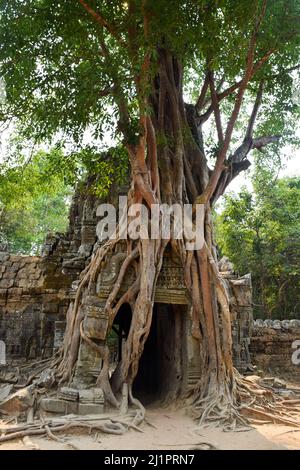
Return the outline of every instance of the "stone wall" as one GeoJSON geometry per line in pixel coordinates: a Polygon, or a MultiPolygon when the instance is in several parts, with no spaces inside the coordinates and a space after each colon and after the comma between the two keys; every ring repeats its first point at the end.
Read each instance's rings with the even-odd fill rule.
{"type": "MultiPolygon", "coordinates": [[[[5,247],[0,246],[0,341],[4,341],[6,345],[6,356],[8,363],[12,360],[39,357],[46,357],[53,353],[53,348],[58,347],[62,340],[62,336],[68,306],[75,293],[71,284],[79,279],[80,274],[88,263],[93,252],[98,246],[96,236],[96,226],[98,222],[96,211],[100,201],[90,190],[94,182],[90,176],[84,184],[79,185],[72,199],[69,215],[69,226],[66,233],[49,234],[46,239],[40,256],[30,256],[12,255],[5,251],[5,247]]],[[[117,189],[112,186],[108,198],[112,202],[116,202],[117,195],[127,193],[126,187],[117,189]]]]}
{"type": "Polygon", "coordinates": [[[254,322],[250,346],[250,351],[252,363],[265,372],[273,374],[277,374],[289,377],[296,380],[300,380],[300,365],[293,364],[292,359],[292,355],[295,351],[291,344],[296,340],[300,340],[300,320],[285,320],[281,321],[277,320],[255,320],[254,322]]]}
{"type": "Polygon", "coordinates": [[[251,369],[251,359],[249,351],[249,347],[251,339],[253,323],[252,300],[252,290],[251,275],[246,275],[241,278],[232,275],[229,279],[224,278],[228,284],[232,330],[233,356],[233,362],[235,367],[242,372],[246,372],[251,369]]]}
{"type": "Polygon", "coordinates": [[[249,347],[253,324],[252,293],[252,285],[250,273],[240,278],[235,272],[232,264],[227,257],[223,257],[219,262],[219,268],[220,274],[226,287],[229,300],[232,330],[233,360],[235,367],[242,372],[245,372],[251,368],[251,360],[249,352],[249,347]]]}
{"type": "Polygon", "coordinates": [[[66,234],[49,234],[46,239],[40,256],[31,256],[13,255],[3,251],[4,247],[0,247],[0,340],[4,341],[6,346],[6,357],[8,364],[13,360],[40,357],[47,357],[53,353],[53,349],[59,347],[62,341],[67,309],[72,295],[71,285],[79,276],[88,261],[96,241],[95,226],[97,222],[96,211],[98,199],[87,191],[89,181],[87,187],[78,189],[74,195],[70,209],[69,222],[69,227],[66,234]]]}
{"type": "Polygon", "coordinates": [[[55,325],[57,321],[64,321],[67,307],[69,302],[68,297],[69,279],[63,275],[59,266],[39,257],[11,255],[0,251],[0,339],[6,343],[6,360],[21,358],[32,359],[36,357],[50,357],[53,351],[55,331],[55,325]]]}

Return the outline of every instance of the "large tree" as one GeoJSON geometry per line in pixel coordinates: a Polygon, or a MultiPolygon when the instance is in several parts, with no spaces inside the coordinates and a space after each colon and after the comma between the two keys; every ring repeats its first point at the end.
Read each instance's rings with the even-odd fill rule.
{"type": "MultiPolygon", "coordinates": [[[[27,137],[43,139],[65,134],[79,145],[84,131],[88,128],[96,140],[102,137],[106,125],[113,126],[127,151],[131,169],[130,204],[141,201],[149,208],[156,203],[205,205],[204,233],[205,243],[201,250],[187,251],[185,240],[169,239],[128,241],[128,253],[120,270],[119,279],[106,302],[111,324],[122,302],[129,302],[133,310],[132,321],[122,360],[113,377],[111,388],[108,372],[108,348],[106,343],[97,346],[104,360],[98,383],[112,403],[118,404],[118,394],[124,383],[128,386],[130,396],[143,348],[151,326],[155,286],[161,268],[164,251],[169,242],[181,260],[192,305],[192,334],[199,342],[202,358],[201,378],[194,391],[194,405],[201,411],[222,413],[223,417],[233,416],[235,396],[235,381],[232,363],[230,320],[227,295],[218,272],[210,210],[234,177],[250,165],[248,157],[252,149],[259,149],[289,137],[292,125],[293,101],[293,76],[299,65],[299,0],[130,0],[126,1],[112,0],[12,0],[1,2],[0,51],[1,73],[6,85],[6,101],[3,108],[3,119],[17,119],[27,137]],[[136,280],[125,295],[118,299],[118,289],[132,262],[138,265],[136,280]],[[204,126],[207,121],[214,130],[205,139],[204,126]]],[[[77,358],[80,336],[80,310],[82,295],[88,291],[92,294],[102,261],[115,244],[119,242],[118,238],[101,246],[85,272],[78,290],[69,331],[70,339],[59,369],[65,380],[69,378],[77,358]]]]}

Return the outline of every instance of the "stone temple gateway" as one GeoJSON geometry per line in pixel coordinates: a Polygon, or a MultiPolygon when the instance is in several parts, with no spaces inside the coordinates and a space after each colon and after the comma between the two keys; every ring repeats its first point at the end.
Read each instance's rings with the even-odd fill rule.
{"type": "MultiPolygon", "coordinates": [[[[199,367],[200,361],[198,343],[191,335],[191,308],[188,294],[185,288],[182,269],[179,260],[166,251],[161,272],[156,286],[153,322],[141,361],[139,371],[135,383],[136,393],[149,399],[164,399],[170,395],[175,382],[183,393],[199,379],[201,371],[199,367]],[[180,344],[180,351],[175,346],[180,344]]],[[[251,300],[251,281],[249,276],[238,280],[231,272],[223,272],[231,300],[232,321],[234,330],[234,360],[237,367],[245,370],[250,364],[250,360],[248,348],[252,319],[251,300]]],[[[111,256],[108,263],[104,266],[98,279],[96,290],[97,296],[85,298],[83,327],[86,334],[95,342],[104,340],[108,332],[108,318],[105,314],[105,304],[110,291],[117,279],[120,266],[124,258],[124,252],[117,252],[111,256]]],[[[88,343],[81,341],[79,357],[72,385],[79,388],[93,385],[99,373],[101,366],[101,359],[88,343]]],[[[131,316],[131,306],[124,304],[117,315],[113,326],[113,330],[117,336],[116,361],[120,360],[122,353],[122,344],[129,331],[131,316]]],[[[134,273],[129,273],[120,290],[120,296],[134,280],[134,273]]]]}
{"type": "MultiPolygon", "coordinates": [[[[0,366],[0,376],[12,364],[19,364],[27,360],[50,357],[62,344],[67,312],[74,299],[79,277],[97,246],[96,231],[97,218],[96,211],[100,201],[88,191],[89,181],[84,191],[76,192],[70,210],[70,225],[66,234],[49,235],[46,240],[41,257],[11,255],[2,249],[0,253],[0,338],[6,344],[6,366],[0,366]]],[[[191,310],[188,295],[184,286],[182,269],[176,257],[166,250],[160,275],[156,286],[153,324],[147,340],[134,386],[136,395],[146,402],[158,399],[173,398],[170,384],[178,383],[177,389],[183,394],[199,379],[200,372],[198,349],[191,334],[191,310]],[[181,344],[180,350],[173,346],[181,344]]],[[[109,333],[112,361],[116,365],[122,354],[122,346],[130,328],[131,314],[130,305],[126,304],[121,307],[109,332],[108,319],[104,310],[105,303],[111,288],[115,282],[125,253],[120,248],[112,254],[98,277],[95,295],[84,298],[84,332],[95,342],[102,342],[109,333]]],[[[220,270],[229,294],[233,333],[233,351],[235,367],[245,371],[250,367],[249,346],[252,325],[251,282],[249,275],[239,279],[233,272],[228,262],[221,261],[220,270]]],[[[86,342],[81,340],[79,357],[70,387],[80,390],[93,389],[101,367],[101,360],[98,353],[86,342]]],[[[120,290],[120,294],[131,284],[134,274],[129,272],[120,290]]]]}

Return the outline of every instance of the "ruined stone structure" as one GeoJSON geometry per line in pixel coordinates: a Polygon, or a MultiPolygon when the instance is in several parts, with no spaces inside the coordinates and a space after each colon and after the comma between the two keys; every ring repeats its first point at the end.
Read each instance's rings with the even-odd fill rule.
{"type": "MultiPolygon", "coordinates": [[[[183,392],[198,381],[201,373],[198,343],[191,334],[192,321],[190,300],[184,285],[183,273],[179,260],[166,250],[162,269],[156,287],[153,325],[148,338],[136,380],[136,388],[140,387],[144,394],[152,389],[161,398],[169,394],[168,385],[180,380],[180,388],[183,392]],[[172,357],[173,346],[180,343],[179,338],[184,338],[179,358],[172,357]],[[154,390],[156,383],[160,390],[154,390]],[[177,315],[179,321],[173,321],[177,315]]],[[[252,320],[251,293],[251,280],[249,275],[239,279],[230,271],[222,271],[221,275],[225,281],[230,299],[233,330],[233,343],[234,363],[239,370],[244,371],[250,366],[249,346],[252,320]]],[[[109,293],[117,278],[120,266],[125,256],[122,251],[112,255],[109,261],[103,268],[99,277],[96,290],[97,296],[84,299],[84,312],[85,316],[83,326],[85,333],[95,342],[104,340],[107,334],[108,322],[104,307],[109,293]]],[[[79,388],[94,384],[101,367],[101,360],[93,348],[84,341],[81,341],[79,357],[73,382],[74,387],[79,388]]],[[[122,338],[126,337],[129,330],[131,314],[130,305],[122,307],[115,320],[114,324],[118,337],[118,349],[117,354],[122,355],[122,338]]],[[[120,296],[134,280],[134,272],[128,275],[119,292],[120,296]]],[[[228,267],[228,263],[222,263],[220,267],[224,269],[228,267]]]]}
{"type": "Polygon", "coordinates": [[[6,361],[32,359],[36,357],[48,357],[61,343],[65,326],[66,313],[72,296],[71,286],[73,281],[77,280],[91,253],[96,240],[95,228],[97,200],[92,194],[83,192],[83,197],[77,191],[73,198],[70,210],[70,221],[69,228],[66,234],[49,235],[45,242],[41,256],[30,256],[12,255],[0,249],[0,339],[6,343],[6,361]]]}
{"type": "Polygon", "coordinates": [[[68,304],[67,290],[69,283],[68,278],[63,275],[58,265],[39,257],[21,256],[12,255],[2,252],[0,256],[1,263],[0,272],[0,338],[6,343],[6,358],[11,359],[21,358],[32,359],[39,357],[45,358],[51,356],[53,351],[55,331],[58,335],[59,328],[65,320],[65,315],[68,304]]]}
{"type": "Polygon", "coordinates": [[[260,369],[268,373],[281,375],[297,381],[300,379],[300,364],[294,363],[300,361],[300,352],[297,355],[297,349],[300,350],[300,325],[300,320],[263,320],[255,320],[251,338],[250,351],[252,362],[260,369]],[[293,354],[296,356],[294,362],[292,359],[293,354]],[[296,341],[299,341],[299,344],[292,344],[296,341]]]}
{"type": "MultiPolygon", "coordinates": [[[[32,359],[36,357],[48,357],[62,342],[67,310],[70,303],[74,298],[80,274],[87,264],[91,255],[97,246],[96,233],[98,199],[88,191],[89,183],[75,194],[70,211],[70,225],[67,234],[48,235],[40,257],[18,256],[4,252],[0,253],[0,340],[5,342],[7,350],[7,361],[19,359],[32,359]]],[[[183,282],[183,273],[178,260],[167,251],[164,258],[163,265],[157,284],[155,297],[154,320],[145,348],[135,386],[158,396],[168,396],[168,384],[175,380],[179,381],[182,392],[197,381],[201,372],[199,365],[199,350],[191,334],[190,301],[183,282]],[[179,357],[175,361],[171,353],[172,345],[179,344],[178,337],[185,337],[179,357]],[[154,390],[155,384],[159,384],[160,390],[154,390]]],[[[249,348],[252,320],[251,295],[251,282],[250,275],[240,279],[234,274],[229,263],[223,259],[220,264],[220,270],[229,294],[232,318],[234,363],[242,372],[250,366],[249,348]]],[[[108,319],[104,311],[104,306],[109,292],[117,277],[120,265],[125,256],[123,251],[113,252],[97,281],[96,296],[84,298],[84,320],[83,327],[86,334],[96,342],[104,339],[108,328],[108,319]]],[[[101,358],[86,342],[82,341],[73,381],[75,388],[82,389],[93,386],[101,368],[101,358]]],[[[122,343],[130,325],[131,313],[129,305],[123,305],[121,310],[117,315],[113,326],[112,353],[118,356],[122,353],[122,343]]],[[[120,295],[132,281],[133,273],[129,274],[121,288],[120,295]]],[[[112,191],[113,197],[117,197],[118,192],[112,191]]]]}

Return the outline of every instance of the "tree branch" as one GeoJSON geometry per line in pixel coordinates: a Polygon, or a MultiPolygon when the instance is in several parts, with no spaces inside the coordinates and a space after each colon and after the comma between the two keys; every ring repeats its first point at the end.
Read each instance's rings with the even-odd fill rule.
{"type": "MultiPolygon", "coordinates": [[[[218,93],[217,96],[218,103],[225,98],[231,94],[238,89],[241,83],[241,81],[235,83],[221,93],[218,93]]],[[[200,123],[202,124],[207,121],[213,112],[213,107],[214,106],[210,105],[207,110],[203,114],[199,116],[200,123]]]]}
{"type": "Polygon", "coordinates": [[[275,143],[280,139],[280,135],[275,135],[271,136],[262,136],[254,139],[250,138],[246,140],[237,148],[232,156],[227,161],[228,165],[222,172],[221,176],[219,180],[215,191],[212,197],[212,202],[213,204],[217,201],[219,197],[223,195],[227,187],[231,182],[235,178],[243,171],[247,170],[251,165],[250,161],[246,158],[252,149],[261,150],[265,146],[270,144],[275,143]]]}
{"type": "Polygon", "coordinates": [[[78,0],[79,2],[83,7],[94,19],[94,20],[107,30],[122,46],[126,47],[126,45],[118,32],[116,27],[105,19],[101,13],[97,12],[89,5],[83,0],[78,0]]]}
{"type": "Polygon", "coordinates": [[[247,157],[248,153],[253,149],[261,150],[261,148],[269,144],[278,142],[281,136],[277,135],[273,135],[271,136],[262,136],[254,139],[250,138],[246,140],[237,148],[232,156],[227,160],[232,164],[237,164],[247,157]]]}
{"type": "Polygon", "coordinates": [[[209,84],[209,79],[208,72],[205,77],[205,78],[200,94],[196,103],[195,107],[200,110],[203,106],[205,101],[205,99],[209,84]]]}
{"type": "Polygon", "coordinates": [[[224,141],[223,131],[222,127],[221,118],[218,99],[217,98],[217,93],[216,93],[214,77],[213,71],[210,70],[208,73],[209,84],[210,88],[212,104],[213,110],[214,112],[217,131],[219,143],[219,145],[222,145],[224,141]]]}
{"type": "MultiPolygon", "coordinates": [[[[254,77],[257,72],[268,60],[271,56],[280,49],[277,47],[273,47],[268,51],[258,60],[253,65],[250,81],[254,77]]],[[[225,90],[221,93],[217,93],[217,98],[219,102],[228,96],[236,91],[242,84],[242,80],[240,80],[230,86],[225,90]]],[[[200,123],[203,124],[210,117],[213,112],[213,106],[211,105],[199,118],[200,123]]],[[[298,63],[297,65],[287,69],[285,73],[298,69],[300,66],[298,63]]],[[[262,13],[261,18],[264,16],[267,2],[265,1],[262,9],[262,13]]],[[[265,81],[270,79],[275,78],[281,74],[275,74],[269,77],[265,77],[265,81]]],[[[287,40],[292,37],[296,34],[298,34],[298,31],[290,33],[287,37],[287,40]]],[[[204,102],[202,108],[206,103],[204,102]]],[[[260,21],[258,18],[258,24],[260,21]]],[[[196,109],[201,109],[200,107],[196,109]]]]}
{"type": "Polygon", "coordinates": [[[300,64],[298,64],[296,65],[281,71],[278,73],[270,75],[265,77],[265,81],[267,81],[275,79],[278,77],[280,77],[282,75],[287,74],[295,70],[298,70],[300,68],[300,64]]]}
{"type": "MultiPolygon", "coordinates": [[[[270,50],[269,50],[266,54],[253,65],[250,78],[249,81],[254,77],[256,73],[267,61],[273,53],[277,51],[278,50],[274,48],[270,50]]],[[[242,83],[242,80],[238,80],[240,81],[236,82],[220,93],[217,93],[217,98],[218,102],[222,101],[224,99],[228,96],[235,92],[237,90],[238,90],[242,83]]],[[[210,117],[213,112],[213,106],[211,105],[199,118],[201,123],[204,123],[210,117]]],[[[300,66],[296,67],[295,68],[295,69],[299,67],[300,66]]]]}
{"type": "Polygon", "coordinates": [[[254,125],[255,121],[257,117],[258,111],[262,101],[262,96],[263,92],[264,82],[265,81],[261,80],[252,112],[249,120],[247,129],[244,141],[248,140],[248,139],[252,138],[254,125]]]}
{"type": "MultiPolygon", "coordinates": [[[[200,105],[199,107],[198,102],[195,104],[195,108],[199,111],[207,106],[211,101],[211,97],[204,97],[203,101],[200,105]]],[[[223,75],[218,84],[216,88],[217,96],[218,97],[225,81],[225,75],[223,75]]]]}
{"type": "Polygon", "coordinates": [[[234,127],[239,114],[245,91],[252,74],[255,50],[258,33],[266,11],[267,0],[264,0],[262,8],[255,24],[253,32],[251,37],[247,55],[245,72],[240,85],[235,102],[226,130],[223,144],[218,154],[216,163],[207,186],[204,192],[200,198],[200,203],[207,203],[211,198],[217,186],[220,177],[222,173],[224,163],[231,139],[234,127]]]}
{"type": "Polygon", "coordinates": [[[252,145],[252,149],[262,150],[261,149],[261,148],[269,144],[278,142],[281,136],[279,135],[275,135],[271,136],[264,136],[253,139],[252,145]]]}

